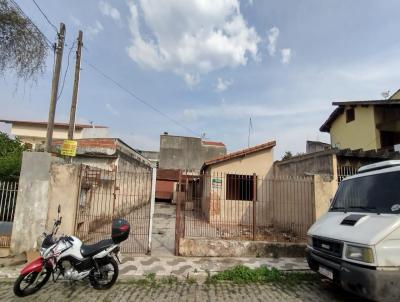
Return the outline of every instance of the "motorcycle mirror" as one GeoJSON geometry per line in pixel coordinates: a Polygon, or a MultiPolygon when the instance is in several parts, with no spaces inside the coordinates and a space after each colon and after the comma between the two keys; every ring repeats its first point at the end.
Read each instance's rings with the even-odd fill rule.
{"type": "Polygon", "coordinates": [[[58,215],[61,211],[61,207],[62,206],[58,205],[58,215]]]}

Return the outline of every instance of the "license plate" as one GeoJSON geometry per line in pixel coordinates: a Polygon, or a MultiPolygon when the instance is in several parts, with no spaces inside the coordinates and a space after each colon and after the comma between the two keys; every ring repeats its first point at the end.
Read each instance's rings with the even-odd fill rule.
{"type": "Polygon", "coordinates": [[[321,266],[320,265],[318,272],[322,275],[332,280],[333,280],[333,271],[321,266]]]}

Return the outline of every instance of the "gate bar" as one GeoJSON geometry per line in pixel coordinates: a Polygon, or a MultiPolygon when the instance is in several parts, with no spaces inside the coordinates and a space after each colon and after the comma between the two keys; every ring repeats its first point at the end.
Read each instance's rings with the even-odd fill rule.
{"type": "Polygon", "coordinates": [[[151,254],[152,240],[152,235],[153,217],[155,205],[155,197],[156,181],[156,177],[157,169],[153,167],[152,170],[152,174],[151,191],[150,210],[150,217],[148,235],[148,247],[147,254],[149,255],[151,254]]]}

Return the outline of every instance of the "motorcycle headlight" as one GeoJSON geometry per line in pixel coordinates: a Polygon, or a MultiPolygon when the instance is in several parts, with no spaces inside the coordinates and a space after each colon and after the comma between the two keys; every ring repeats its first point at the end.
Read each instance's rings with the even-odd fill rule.
{"type": "Polygon", "coordinates": [[[373,251],[371,248],[367,247],[362,247],[358,246],[348,245],[346,249],[346,258],[359,261],[368,263],[372,263],[374,262],[374,258],[373,251]]]}

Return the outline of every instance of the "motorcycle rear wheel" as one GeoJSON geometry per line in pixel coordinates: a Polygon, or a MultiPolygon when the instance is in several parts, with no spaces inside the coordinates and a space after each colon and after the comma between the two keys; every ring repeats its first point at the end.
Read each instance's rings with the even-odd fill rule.
{"type": "Polygon", "coordinates": [[[118,277],[119,270],[118,265],[114,258],[109,257],[103,260],[99,265],[99,271],[95,270],[92,270],[89,276],[90,283],[94,289],[105,290],[111,288],[115,283],[118,277]],[[109,273],[112,272],[112,276],[110,278],[109,273]]]}
{"type": "Polygon", "coordinates": [[[49,279],[51,275],[51,271],[50,270],[46,270],[40,273],[34,272],[24,275],[20,275],[17,279],[14,284],[13,290],[15,295],[19,297],[24,297],[35,293],[41,289],[47,282],[49,279]],[[37,280],[35,279],[38,278],[37,280]]]}

